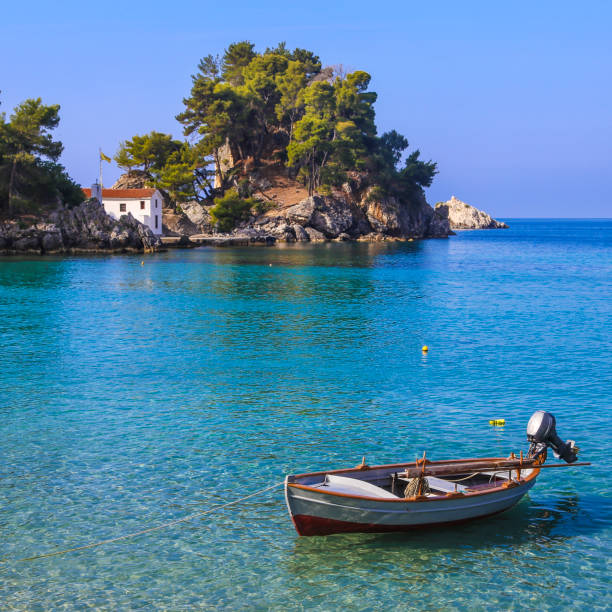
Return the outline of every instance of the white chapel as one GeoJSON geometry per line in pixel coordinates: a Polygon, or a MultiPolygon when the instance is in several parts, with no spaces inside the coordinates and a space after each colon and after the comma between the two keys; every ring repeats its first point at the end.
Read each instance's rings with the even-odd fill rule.
{"type": "Polygon", "coordinates": [[[101,189],[99,183],[94,183],[91,189],[82,189],[87,198],[97,198],[102,204],[108,215],[115,219],[119,219],[122,215],[131,213],[134,218],[146,225],[157,235],[162,234],[162,205],[163,199],[159,190],[153,188],[131,189],[101,189]]]}

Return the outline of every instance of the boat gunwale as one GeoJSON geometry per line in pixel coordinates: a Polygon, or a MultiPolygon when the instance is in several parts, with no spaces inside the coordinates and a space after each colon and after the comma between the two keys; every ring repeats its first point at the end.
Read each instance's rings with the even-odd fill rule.
{"type": "MultiPolygon", "coordinates": [[[[398,467],[405,467],[412,464],[401,463],[384,465],[370,466],[366,468],[355,468],[309,473],[286,477],[286,492],[289,487],[339,497],[389,503],[411,503],[449,501],[476,497],[521,487],[533,480],[540,474],[540,466],[524,466],[523,470],[531,469],[531,473],[525,478],[516,481],[507,481],[502,485],[481,491],[473,491],[459,494],[453,493],[429,497],[421,496],[410,498],[401,498],[393,499],[350,494],[326,490],[312,486],[289,482],[289,478],[323,475],[344,472],[362,472],[379,469],[398,467]],[[516,483],[508,486],[509,482],[516,483]]],[[[483,461],[508,460],[504,458],[495,458],[464,460],[446,460],[434,462],[429,462],[425,465],[458,464],[469,461],[483,461]]],[[[505,468],[498,471],[515,471],[516,468],[505,468]]]]}
{"type": "MultiPolygon", "coordinates": [[[[328,470],[297,474],[293,475],[288,475],[287,478],[298,478],[331,474],[355,472],[365,472],[379,469],[394,468],[422,467],[423,463],[419,462],[406,462],[389,464],[358,466],[351,468],[344,468],[332,470],[328,470]]],[[[495,457],[486,457],[484,458],[473,458],[459,459],[441,460],[433,461],[427,460],[425,464],[426,468],[430,466],[441,466],[471,462],[502,461],[509,461],[509,458],[495,457]]],[[[532,465],[526,465],[524,469],[536,468],[532,465]]],[[[506,467],[501,471],[507,471],[506,467]]]]}

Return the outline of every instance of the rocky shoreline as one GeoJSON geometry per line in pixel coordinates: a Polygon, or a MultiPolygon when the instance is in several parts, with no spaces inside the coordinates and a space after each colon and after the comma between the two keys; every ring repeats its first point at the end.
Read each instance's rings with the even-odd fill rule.
{"type": "MultiPolygon", "coordinates": [[[[97,200],[91,199],[74,208],[61,208],[40,219],[31,218],[0,222],[0,255],[30,254],[34,255],[59,254],[136,253],[156,252],[168,248],[191,248],[199,246],[272,246],[279,243],[291,243],[408,241],[431,238],[446,238],[454,234],[454,229],[487,229],[508,227],[483,212],[453,197],[449,201],[438,203],[434,209],[428,204],[422,191],[409,203],[399,202],[393,197],[375,197],[375,190],[352,188],[346,183],[342,191],[329,195],[314,195],[286,203],[272,199],[264,212],[244,220],[230,233],[217,233],[210,216],[211,205],[206,206],[194,201],[163,209],[163,236],[159,237],[129,214],[116,220],[109,216],[97,200]]],[[[124,187],[125,175],[112,188],[124,187]]]]}
{"type": "Polygon", "coordinates": [[[391,241],[433,238],[446,238],[453,234],[448,221],[430,206],[422,195],[409,205],[402,204],[393,198],[372,198],[368,192],[361,199],[349,194],[327,196],[310,196],[296,203],[285,205],[277,204],[265,213],[252,217],[238,225],[230,234],[220,234],[215,231],[209,213],[210,208],[194,202],[181,204],[180,210],[164,210],[164,243],[170,246],[187,246],[191,243],[220,245],[242,243],[251,244],[300,243],[334,241],[391,241]]]}
{"type": "Polygon", "coordinates": [[[36,255],[53,254],[138,253],[155,252],[164,249],[161,240],[147,227],[128,214],[116,220],[109,216],[98,200],[88,200],[73,208],[64,208],[56,210],[42,219],[22,219],[0,222],[0,254],[5,255],[28,254],[36,255]]]}

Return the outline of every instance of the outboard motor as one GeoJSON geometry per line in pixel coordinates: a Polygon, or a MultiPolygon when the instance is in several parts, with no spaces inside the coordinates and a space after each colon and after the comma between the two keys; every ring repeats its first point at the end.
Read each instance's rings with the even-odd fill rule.
{"type": "Polygon", "coordinates": [[[563,459],[568,463],[576,462],[579,449],[573,440],[562,441],[557,434],[555,417],[550,413],[543,411],[536,411],[529,420],[527,427],[527,439],[531,444],[529,452],[529,457],[535,457],[545,451],[546,447],[552,447],[555,456],[563,459]]]}

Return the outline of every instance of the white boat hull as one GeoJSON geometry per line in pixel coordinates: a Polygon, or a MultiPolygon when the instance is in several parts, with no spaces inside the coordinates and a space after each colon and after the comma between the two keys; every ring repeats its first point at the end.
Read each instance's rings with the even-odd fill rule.
{"type": "Polygon", "coordinates": [[[285,486],[287,506],[296,529],[300,535],[309,536],[351,532],[377,532],[402,531],[431,526],[459,523],[500,513],[514,506],[529,490],[535,483],[539,470],[535,469],[519,481],[481,491],[469,492],[465,494],[451,493],[444,495],[407,499],[380,499],[359,495],[337,493],[298,482],[290,482],[296,477],[288,477],[285,486]]]}

